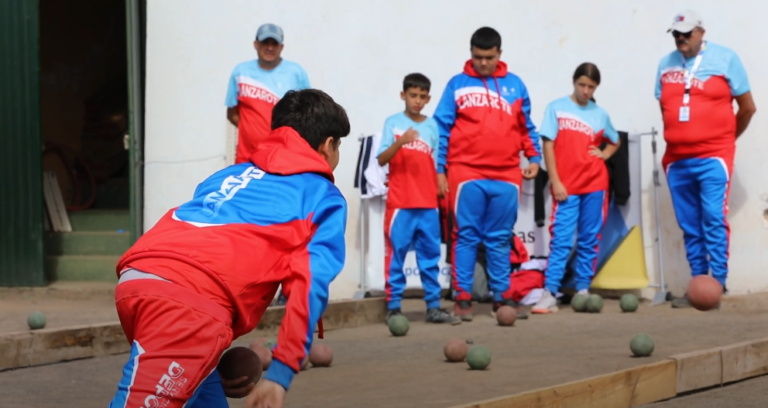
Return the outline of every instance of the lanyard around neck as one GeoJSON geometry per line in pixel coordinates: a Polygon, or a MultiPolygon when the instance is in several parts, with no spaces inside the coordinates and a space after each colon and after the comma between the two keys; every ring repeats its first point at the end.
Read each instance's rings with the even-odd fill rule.
{"type": "Polygon", "coordinates": [[[690,91],[695,73],[698,69],[701,63],[704,53],[706,49],[706,42],[704,42],[701,47],[701,49],[697,55],[692,66],[690,70],[686,70],[686,60],[685,56],[681,54],[683,61],[683,66],[685,85],[685,91],[684,95],[683,102],[686,106],[690,100],[690,91]]]}

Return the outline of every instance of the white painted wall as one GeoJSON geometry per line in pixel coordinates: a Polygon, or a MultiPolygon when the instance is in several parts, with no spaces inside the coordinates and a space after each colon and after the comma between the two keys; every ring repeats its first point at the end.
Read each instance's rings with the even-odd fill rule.
{"type": "MultiPolygon", "coordinates": [[[[745,0],[734,0],[729,6],[721,0],[679,1],[641,0],[551,0],[541,4],[529,1],[455,0],[322,1],[310,0],[257,1],[253,0],[203,1],[166,0],[149,2],[147,43],[145,228],[150,228],[166,210],[189,199],[198,182],[225,165],[228,127],[223,103],[229,74],[236,63],[256,57],[251,45],[257,26],[268,21],[282,26],[287,36],[284,56],[305,66],[313,86],[325,90],[347,109],[352,125],[352,135],[342,144],[342,160],[336,172],[338,184],[349,201],[348,256],[346,267],[331,289],[333,298],[349,297],[355,291],[359,276],[358,243],[358,191],[352,188],[358,146],[355,137],[377,131],[387,116],[404,108],[398,97],[403,75],[420,70],[433,81],[433,100],[425,113],[431,114],[449,78],[460,71],[469,54],[469,39],[474,30],[486,24],[502,32],[503,58],[527,84],[533,104],[532,119],[539,125],[547,102],[571,92],[570,76],[579,62],[592,61],[602,70],[603,82],[595,97],[609,111],[617,128],[635,133],[662,127],[658,105],[653,96],[655,71],[660,58],[673,49],[673,39],[665,32],[676,11],[695,6],[708,28],[707,38],[732,48],[743,58],[759,111],[738,146],[729,217],[732,229],[730,289],[734,294],[768,290],[768,222],[762,216],[768,205],[768,160],[764,159],[768,148],[768,124],[763,111],[767,106],[768,79],[760,74],[760,62],[768,59],[768,37],[763,35],[763,18],[768,12],[768,3],[745,0]]],[[[662,189],[663,256],[672,289],[680,293],[689,275],[680,232],[673,215],[666,183],[662,189]]],[[[643,226],[649,267],[656,282],[650,139],[645,141],[643,152],[643,226]]]]}

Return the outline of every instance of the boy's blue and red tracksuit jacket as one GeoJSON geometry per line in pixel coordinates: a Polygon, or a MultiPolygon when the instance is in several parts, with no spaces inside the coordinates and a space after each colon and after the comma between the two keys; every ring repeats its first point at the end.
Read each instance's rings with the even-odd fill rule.
{"type": "Polygon", "coordinates": [[[520,157],[521,150],[531,163],[540,163],[541,159],[538,134],[530,118],[530,103],[526,87],[520,78],[507,70],[507,65],[500,60],[494,73],[486,77],[477,74],[470,59],[465,64],[463,72],[450,79],[433,117],[438,123],[441,138],[438,159],[438,173],[446,174],[449,186],[448,203],[454,220],[452,258],[458,300],[471,299],[471,284],[476,258],[476,248],[468,248],[469,242],[482,241],[489,249],[489,273],[493,274],[491,281],[497,301],[501,300],[502,293],[508,290],[510,268],[508,260],[522,177],[520,157]],[[461,223],[474,225],[470,230],[479,232],[474,236],[456,237],[461,223]],[[463,239],[466,244],[455,245],[463,239]],[[493,235],[493,243],[486,238],[493,235]]]}
{"type": "MultiPolygon", "coordinates": [[[[131,281],[117,285],[116,302],[123,302],[121,320],[130,341],[143,341],[140,351],[160,359],[169,348],[189,354],[187,373],[201,371],[186,378],[193,388],[176,393],[190,398],[196,386],[215,368],[218,358],[234,339],[254,330],[281,284],[288,298],[271,364],[264,378],[279,383],[287,389],[312,345],[315,326],[327,306],[330,282],[341,272],[345,259],[346,200],[334,183],[333,173],[327,162],[293,128],[283,127],[271,132],[259,145],[248,162],[234,165],[217,172],[198,186],[191,201],[169,211],[127,251],[117,266],[118,273],[132,269],[158,276],[171,283],[157,280],[131,281]],[[163,314],[152,311],[194,307],[196,312],[183,313],[173,320],[164,319],[163,314]],[[189,314],[215,316],[212,326],[195,328],[196,321],[189,314]],[[153,296],[154,307],[142,309],[133,303],[147,295],[153,296]],[[201,344],[185,344],[185,337],[202,336],[201,344]],[[198,360],[192,360],[195,353],[201,354],[198,360]],[[155,350],[147,348],[154,342],[155,350]]],[[[161,373],[145,373],[152,386],[156,384],[161,373]]],[[[137,373],[142,374],[140,354],[137,373]]]]}

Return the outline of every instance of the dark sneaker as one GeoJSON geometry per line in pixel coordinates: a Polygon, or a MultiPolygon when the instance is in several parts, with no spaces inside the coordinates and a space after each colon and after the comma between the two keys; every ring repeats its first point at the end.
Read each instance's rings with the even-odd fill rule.
{"type": "Polygon", "coordinates": [[[500,302],[494,302],[493,307],[494,314],[500,307],[505,306],[509,306],[515,309],[517,313],[517,319],[524,320],[528,318],[528,314],[518,303],[511,299],[505,299],[500,302]]]}
{"type": "Polygon", "coordinates": [[[459,324],[462,322],[459,318],[451,316],[447,311],[441,308],[432,308],[427,311],[426,316],[426,321],[429,323],[447,323],[453,325],[459,324]]]}
{"type": "Polygon", "coordinates": [[[287,301],[287,297],[281,291],[279,295],[277,300],[277,304],[278,306],[282,306],[286,305],[287,301]]]}
{"type": "Polygon", "coordinates": [[[455,302],[454,309],[454,316],[459,317],[462,321],[466,321],[468,322],[473,320],[472,307],[471,301],[464,300],[455,302]]]}
{"type": "Polygon", "coordinates": [[[386,324],[389,320],[389,319],[393,317],[398,315],[402,315],[401,309],[399,308],[395,309],[388,310],[385,322],[386,324]]]}
{"type": "Polygon", "coordinates": [[[683,297],[673,299],[671,302],[671,307],[674,308],[688,308],[692,307],[689,301],[686,293],[683,297]]]}

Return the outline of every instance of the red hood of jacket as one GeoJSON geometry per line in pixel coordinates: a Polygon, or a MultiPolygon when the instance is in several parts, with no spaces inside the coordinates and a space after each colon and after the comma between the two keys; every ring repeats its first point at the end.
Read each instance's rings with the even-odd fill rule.
{"type": "Polygon", "coordinates": [[[319,174],[334,182],[334,175],[328,163],[321,157],[319,153],[315,150],[292,128],[284,126],[270,132],[268,136],[260,141],[255,151],[250,157],[250,161],[261,169],[271,174],[288,175],[307,173],[314,173],[319,174]]]}
{"type": "MultiPolygon", "coordinates": [[[[508,72],[506,63],[502,61],[498,61],[497,66],[494,72],[489,76],[498,78],[506,76],[508,72]]],[[[476,71],[474,67],[471,59],[466,61],[463,72],[471,77],[482,78],[482,76],[476,71]]]]}

